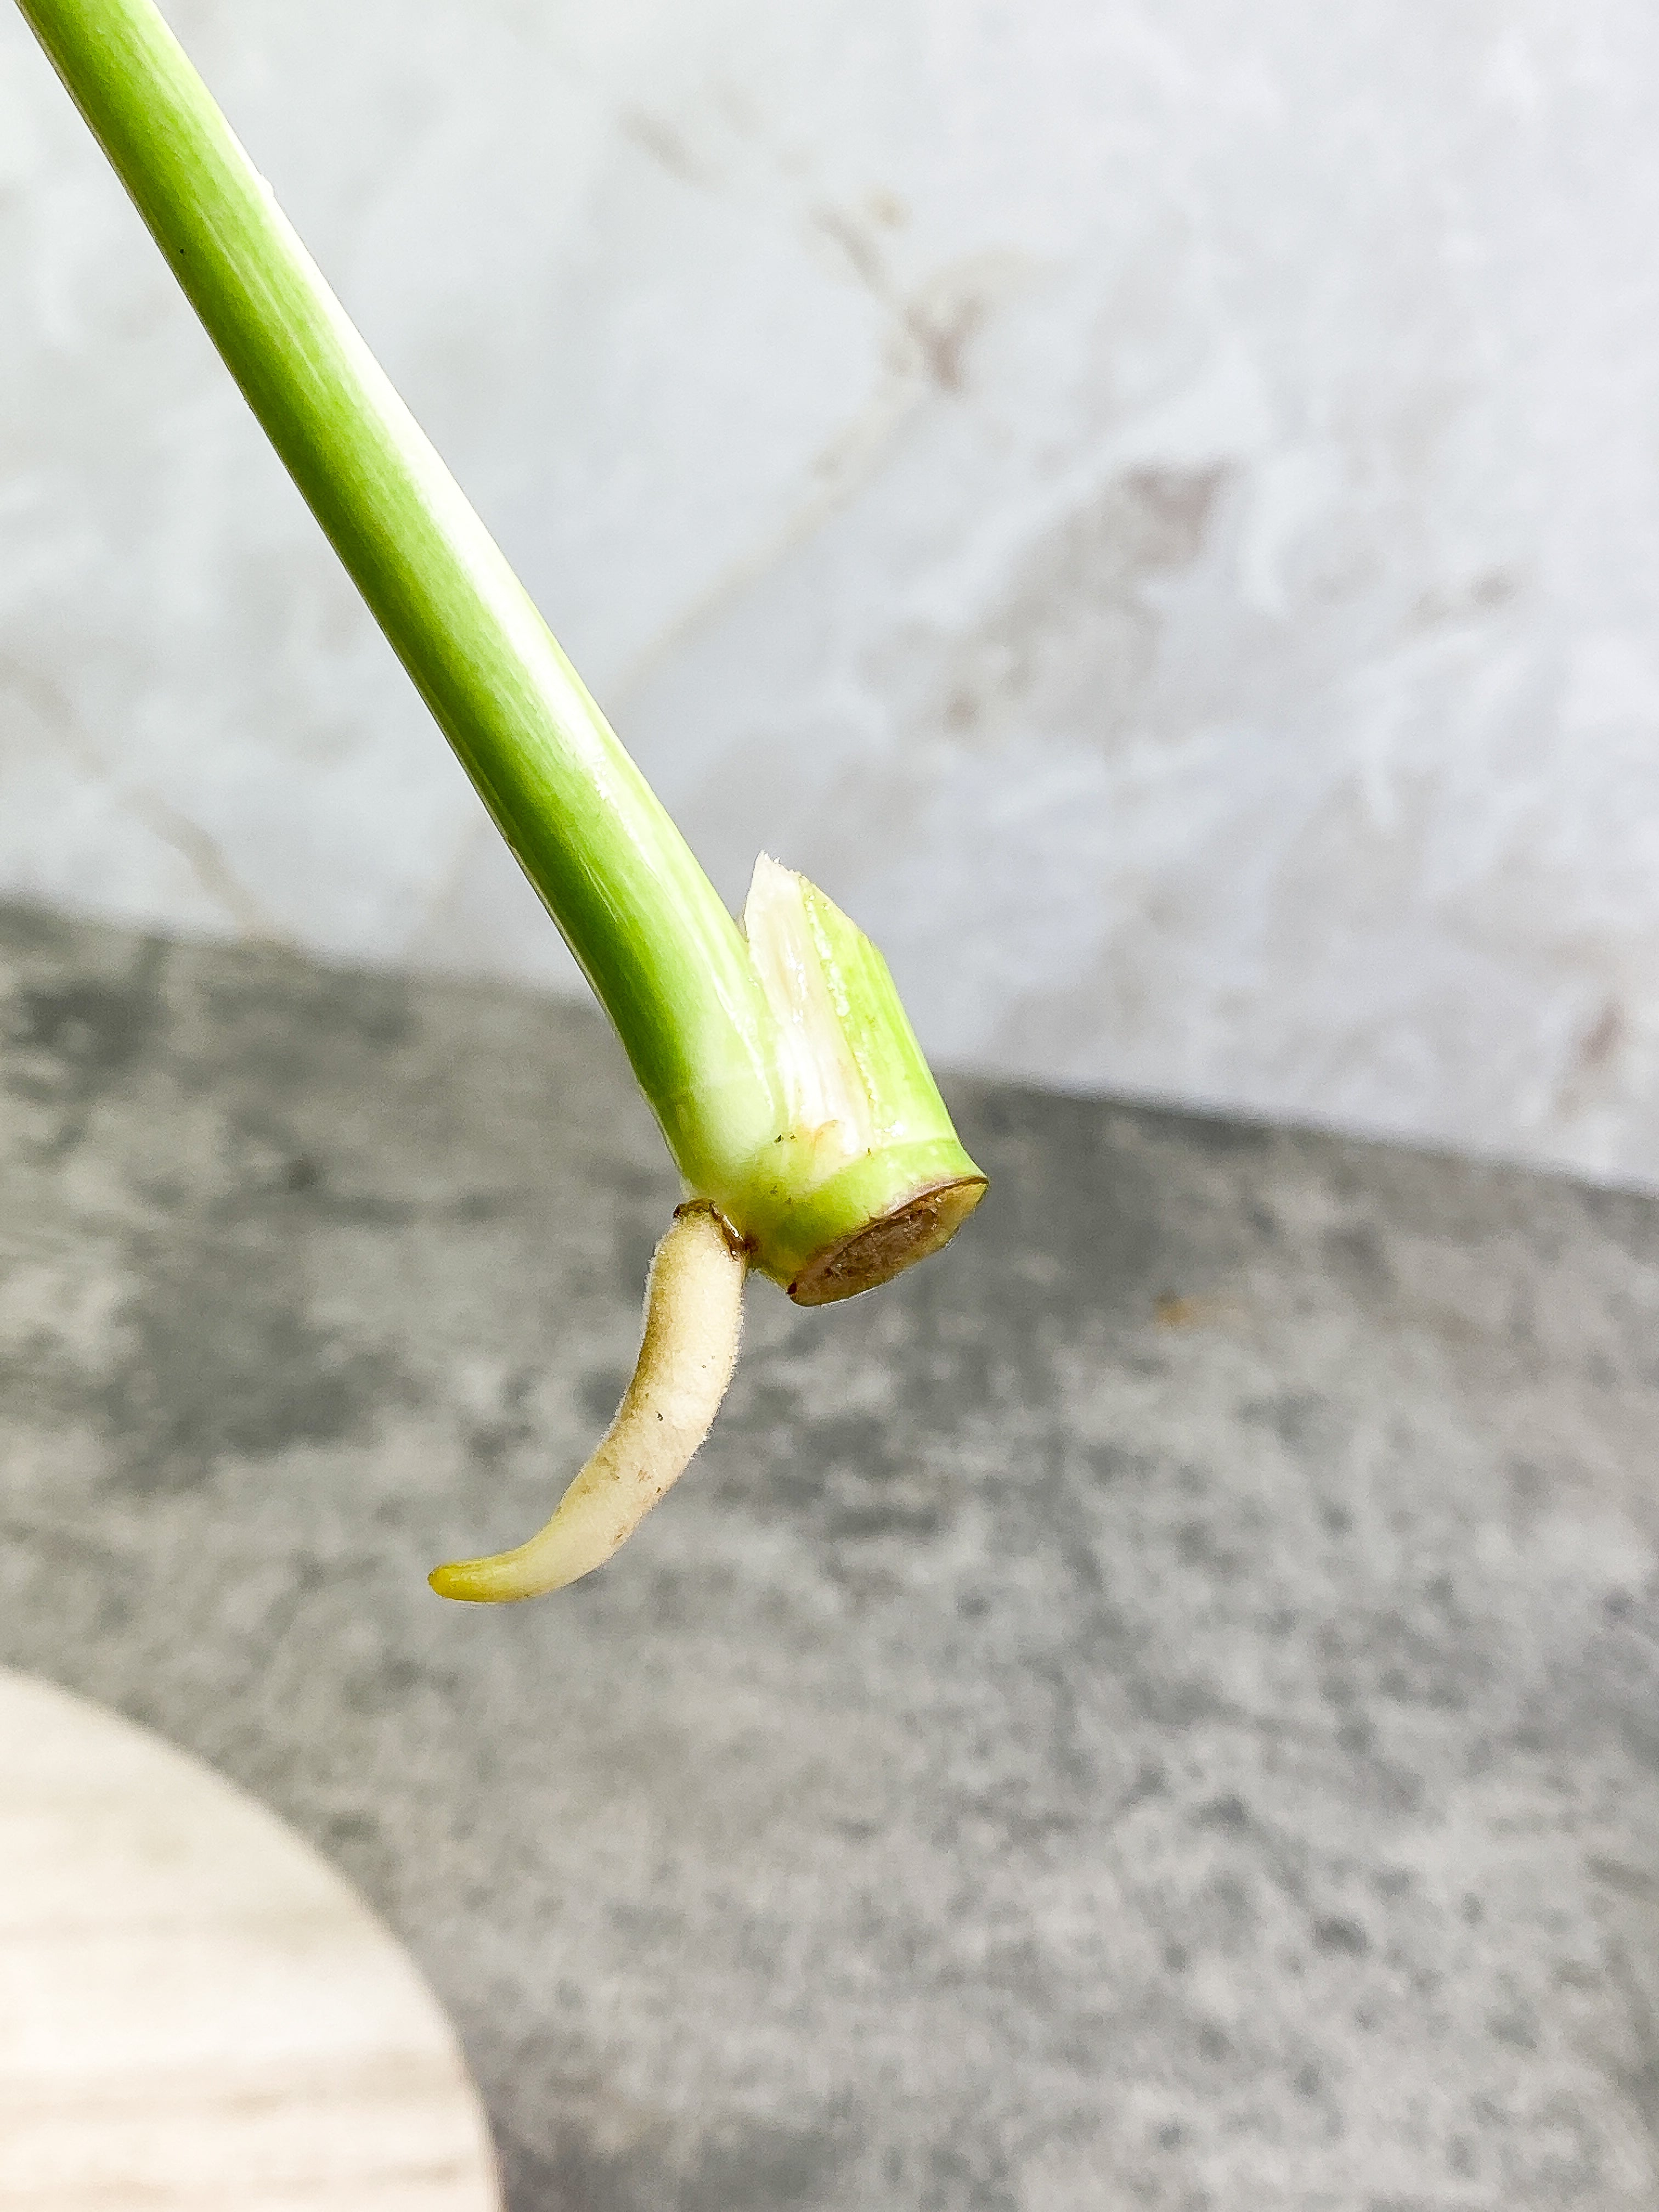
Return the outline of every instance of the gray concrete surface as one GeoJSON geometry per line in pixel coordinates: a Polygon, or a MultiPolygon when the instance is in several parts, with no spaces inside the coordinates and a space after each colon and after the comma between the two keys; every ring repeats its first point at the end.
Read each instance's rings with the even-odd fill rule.
{"type": "Polygon", "coordinates": [[[605,1416],[630,1355],[646,1255],[674,1196],[656,1139],[596,1018],[525,994],[323,971],[274,952],[179,948],[11,909],[0,929],[8,1043],[0,1066],[0,1656],[106,1700],[204,1754],[316,1837],[404,1935],[455,2014],[494,2114],[518,2212],[1071,2212],[1651,2207],[1659,2203],[1659,1584],[1655,1578],[1659,1207],[1533,1175],[990,1085],[957,1091],[963,1129],[996,1184],[951,1256],[848,1308],[803,1316],[763,1287],[732,1401],[697,1468],[609,1570],[559,1600],[494,1613],[443,1607],[422,1582],[436,1559],[529,1530],[605,1416]]]}

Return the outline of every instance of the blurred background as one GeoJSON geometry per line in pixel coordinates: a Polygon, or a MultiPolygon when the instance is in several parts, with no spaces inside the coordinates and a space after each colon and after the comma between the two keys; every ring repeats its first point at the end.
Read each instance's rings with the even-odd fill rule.
{"type": "MultiPolygon", "coordinates": [[[[1659,520],[1658,15],[1638,0],[1323,8],[1312,0],[1119,0],[1111,7],[878,0],[784,9],[759,0],[406,1],[179,0],[170,17],[339,291],[732,903],[763,847],[815,877],[887,950],[931,1052],[951,1066],[1376,1132],[1646,1182],[1659,1179],[1659,520]]],[[[19,18],[0,18],[0,891],[174,932],[265,938],[349,961],[495,973],[575,992],[580,980],[223,374],[19,18]]]]}

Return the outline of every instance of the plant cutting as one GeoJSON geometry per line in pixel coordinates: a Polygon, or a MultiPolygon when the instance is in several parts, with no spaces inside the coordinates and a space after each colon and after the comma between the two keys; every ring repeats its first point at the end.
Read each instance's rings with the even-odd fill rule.
{"type": "Polygon", "coordinates": [[[560,1587],[603,1563],[684,1468],[711,1424],[736,1358],[744,1277],[759,1271],[807,1306],[873,1288],[945,1244],[984,1194],[986,1182],[960,1144],[881,955],[829,898],[799,875],[762,857],[739,923],[734,921],[578,678],[519,580],[350,322],[151,0],[18,0],[21,11],[111,161],[215,344],[610,1015],[679,1171],[687,1194],[653,1261],[639,1364],[613,1424],[538,1535],[513,1553],[438,1568],[431,1580],[441,1595],[475,1601],[524,1597],[560,1587]]]}

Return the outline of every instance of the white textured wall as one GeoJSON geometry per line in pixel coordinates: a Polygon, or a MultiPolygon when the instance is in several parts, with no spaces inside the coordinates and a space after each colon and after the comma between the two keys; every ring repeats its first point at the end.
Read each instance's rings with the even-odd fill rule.
{"type": "MultiPolygon", "coordinates": [[[[339,289],[732,899],[761,845],[814,874],[888,949],[928,1043],[945,1061],[1283,1113],[1659,1179],[1659,16],[1650,0],[177,0],[172,17],[339,289]]],[[[15,17],[0,16],[0,885],[123,916],[276,933],[331,952],[574,978],[15,17]]]]}

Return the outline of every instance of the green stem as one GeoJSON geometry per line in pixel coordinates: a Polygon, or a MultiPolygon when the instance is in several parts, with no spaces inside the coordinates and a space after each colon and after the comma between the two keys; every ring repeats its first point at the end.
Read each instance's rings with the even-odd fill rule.
{"type": "Polygon", "coordinates": [[[722,1182],[775,1128],[779,1104],[761,998],[738,930],[675,826],[606,724],[513,571],[349,319],[151,0],[20,0],[21,9],[147,223],[228,367],[611,1014],[681,1170],[695,1187],[722,1182]]]}
{"type": "Polygon", "coordinates": [[[614,1024],[690,1191],[714,1202],[753,1247],[753,1262],[811,1300],[849,1294],[942,1243],[984,1185],[956,1139],[878,955],[815,892],[835,927],[812,955],[823,1038],[816,1044],[787,1009],[675,827],[613,734],[492,539],[346,316],[151,0],[19,0],[19,6],[116,170],[239,386],[567,940],[614,1024]],[[852,1049],[866,1092],[832,1176],[798,1066],[820,1048],[832,1061],[852,1049]],[[869,1042],[884,1024],[891,1049],[869,1042]]]}

